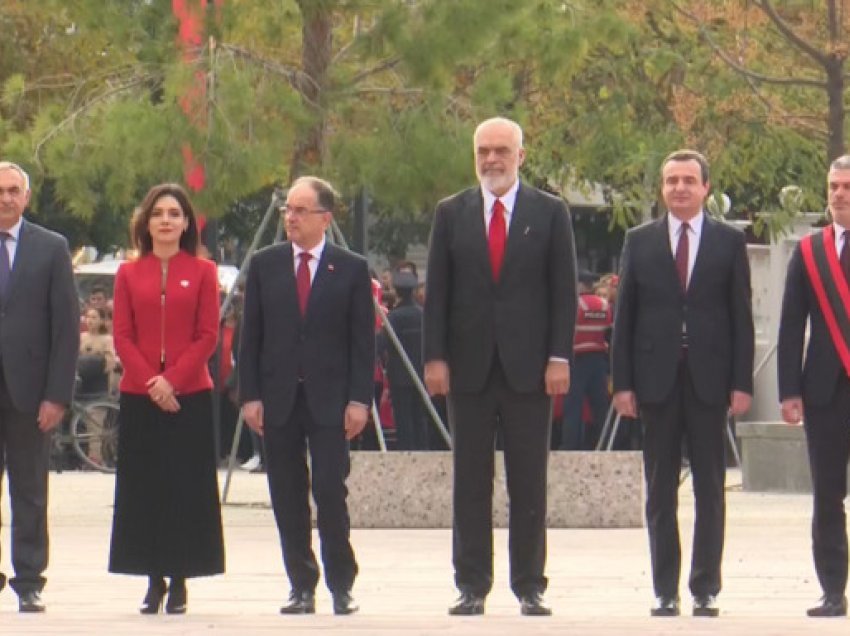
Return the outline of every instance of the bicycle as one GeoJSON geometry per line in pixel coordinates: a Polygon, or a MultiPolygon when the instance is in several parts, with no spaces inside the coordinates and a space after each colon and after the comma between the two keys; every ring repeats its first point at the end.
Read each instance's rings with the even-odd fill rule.
{"type": "Polygon", "coordinates": [[[64,455],[64,450],[70,446],[78,463],[74,467],[85,466],[106,473],[115,473],[118,455],[118,444],[119,406],[116,400],[108,394],[104,394],[78,399],[74,399],[70,405],[66,419],[53,433],[53,446],[51,454],[54,460],[54,468],[61,472],[62,467],[57,460],[64,455]]]}

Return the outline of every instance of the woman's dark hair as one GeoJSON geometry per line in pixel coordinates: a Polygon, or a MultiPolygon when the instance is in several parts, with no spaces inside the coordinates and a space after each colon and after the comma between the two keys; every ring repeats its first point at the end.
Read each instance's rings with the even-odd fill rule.
{"type": "Polygon", "coordinates": [[[152,239],[148,227],[152,212],[158,200],[165,196],[171,196],[176,199],[188,221],[188,227],[181,235],[179,245],[181,249],[193,255],[197,254],[199,243],[199,235],[195,212],[188,195],[184,188],[174,183],[167,183],[154,186],[148,192],[139,206],[135,211],[131,220],[130,231],[131,243],[141,257],[151,252],[153,248],[152,239]]]}
{"type": "Polygon", "coordinates": [[[108,316],[106,311],[102,308],[92,307],[86,309],[86,314],[90,311],[95,311],[98,315],[101,321],[100,327],[97,332],[98,335],[104,335],[109,333],[107,325],[108,316]]]}

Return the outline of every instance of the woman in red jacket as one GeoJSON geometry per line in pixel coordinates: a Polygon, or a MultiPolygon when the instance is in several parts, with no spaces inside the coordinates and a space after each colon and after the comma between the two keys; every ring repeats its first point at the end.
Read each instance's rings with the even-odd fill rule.
{"type": "Polygon", "coordinates": [[[211,414],[212,381],[207,364],[216,347],[218,328],[218,289],[215,263],[196,257],[199,240],[194,210],[184,189],[174,183],[152,187],[133,217],[130,238],[140,257],[121,265],[115,279],[113,320],[115,348],[123,366],[120,405],[119,450],[109,572],[147,575],[150,583],[140,612],[157,614],[167,591],[166,612],[185,613],[187,601],[185,578],[223,573],[224,555],[211,414]]]}

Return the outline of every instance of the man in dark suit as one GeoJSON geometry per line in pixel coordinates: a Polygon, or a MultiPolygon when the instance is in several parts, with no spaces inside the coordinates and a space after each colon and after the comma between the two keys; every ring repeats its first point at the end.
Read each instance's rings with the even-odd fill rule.
{"type": "MultiPolygon", "coordinates": [[[[15,575],[9,582],[18,595],[20,612],[42,612],[45,608],[40,595],[46,581],[42,575],[48,563],[48,531],[47,520],[49,432],[61,422],[72,396],[79,345],[79,301],[76,291],[67,241],[61,236],[23,219],[22,215],[31,197],[28,175],[18,166],[9,162],[0,162],[0,318],[0,358],[3,362],[0,377],[0,472],[5,461],[11,496],[12,528],[11,552],[15,575]]],[[[5,585],[5,577],[0,573],[0,590],[5,585]]]]}
{"type": "Polygon", "coordinates": [[[546,482],[553,397],[567,393],[577,303],[575,249],[568,211],[565,202],[519,181],[518,170],[525,157],[521,128],[513,121],[497,117],[479,124],[474,136],[475,167],[480,185],[463,191],[438,203],[429,246],[424,326],[425,383],[431,395],[447,395],[454,454],[454,498],[453,561],[460,598],[448,611],[453,615],[481,614],[492,583],[492,503],[495,435],[498,430],[503,441],[510,510],[510,583],[524,615],[549,615],[552,611],[544,604],[546,541],[546,482]]]}
{"type": "Polygon", "coordinates": [[[263,437],[270,494],[281,539],[284,563],[292,588],[289,603],[280,609],[285,614],[314,613],[319,569],[311,545],[311,518],[308,498],[310,481],[306,460],[306,448],[311,453],[312,489],[318,512],[318,527],[326,583],[333,597],[333,610],[338,615],[358,611],[350,593],[358,569],[349,539],[350,529],[345,481],[350,469],[348,440],[363,431],[371,402],[375,347],[371,286],[366,259],[326,242],[325,232],[331,222],[336,196],[330,184],[313,176],[296,179],[289,191],[283,216],[289,241],[260,250],[251,260],[246,281],[238,375],[240,398],[246,423],[263,437]]]}
{"type": "Polygon", "coordinates": [[[694,598],[693,615],[717,616],[716,597],[721,587],[721,565],[725,520],[725,427],[728,412],[737,415],[747,411],[751,402],[754,341],[749,268],[744,233],[707,215],[702,207],[710,189],[708,162],[699,152],[684,150],[669,154],[662,166],[662,197],[669,213],[662,218],[628,231],[623,251],[612,346],[614,405],[623,417],[640,417],[645,427],[644,458],[647,489],[646,511],[656,603],[651,612],[655,617],[679,615],[679,582],[681,559],[677,515],[682,442],[687,444],[692,471],[696,514],[689,586],[694,598]]]}
{"type": "Polygon", "coordinates": [[[850,244],[850,155],[845,155],[832,162],[827,179],[829,208],[833,222],[821,231],[803,238],[795,250],[788,266],[779,331],[777,355],[779,392],[782,418],[790,424],[798,424],[804,419],[814,497],[812,532],[814,563],[823,593],[821,604],[807,610],[812,617],[843,616],[847,613],[848,544],[844,503],[847,492],[847,468],[850,451],[850,306],[850,244]],[[805,359],[803,355],[807,322],[810,327],[805,359]]]}

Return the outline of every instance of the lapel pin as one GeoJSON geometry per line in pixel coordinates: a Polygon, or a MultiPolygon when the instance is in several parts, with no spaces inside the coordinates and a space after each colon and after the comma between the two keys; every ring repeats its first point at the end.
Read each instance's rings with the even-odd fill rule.
{"type": "Polygon", "coordinates": [[[188,288],[189,286],[189,281],[185,279],[180,281],[180,285],[185,288],[188,288]]]}
{"type": "Polygon", "coordinates": [[[530,230],[530,226],[526,226],[525,230],[524,231],[524,235],[528,235],[530,230]]]}
{"type": "Polygon", "coordinates": [[[330,262],[327,266],[328,271],[333,272],[334,270],[334,265],[331,263],[330,262]]]}

